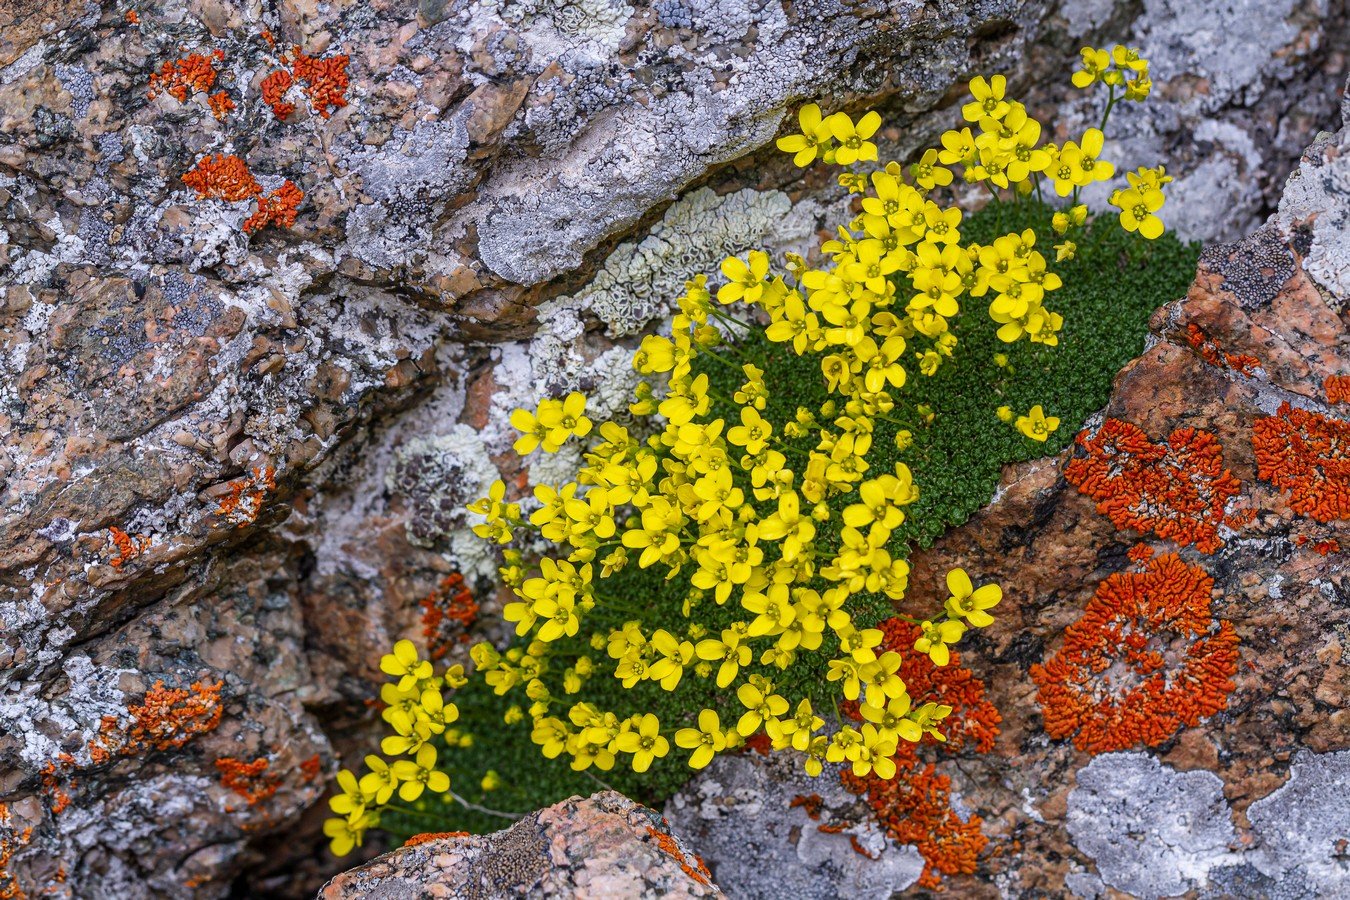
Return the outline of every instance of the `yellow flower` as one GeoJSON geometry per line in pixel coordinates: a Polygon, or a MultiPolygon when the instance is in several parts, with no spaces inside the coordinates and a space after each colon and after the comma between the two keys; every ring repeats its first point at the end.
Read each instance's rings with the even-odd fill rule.
{"type": "Polygon", "coordinates": [[[1107,50],[1088,47],[1084,47],[1080,52],[1082,68],[1074,73],[1071,81],[1076,88],[1087,88],[1101,79],[1111,63],[1111,55],[1107,50]]]}
{"type": "Polygon", "coordinates": [[[1016,428],[1027,437],[1040,442],[1045,442],[1048,438],[1058,427],[1060,420],[1056,417],[1046,417],[1040,404],[1032,407],[1027,414],[1018,418],[1016,422],[1016,428]]]}
{"type": "Polygon", "coordinates": [[[974,99],[962,107],[962,114],[966,121],[978,122],[983,118],[1000,119],[1009,112],[1010,105],[1005,98],[1006,84],[1006,76],[995,75],[987,81],[983,76],[978,76],[969,82],[969,91],[974,99]]]}
{"type": "Polygon", "coordinates": [[[375,755],[366,755],[365,760],[366,765],[371,771],[360,778],[360,787],[362,792],[370,797],[376,805],[382,805],[388,802],[398,784],[398,780],[392,769],[383,759],[375,755]]]}
{"type": "Polygon", "coordinates": [[[426,788],[436,793],[444,793],[450,789],[450,780],[447,774],[434,768],[437,755],[435,748],[429,744],[425,744],[418,751],[414,760],[398,760],[391,768],[395,776],[401,782],[398,790],[399,796],[404,802],[412,802],[418,799],[426,788]]]}
{"type": "Polygon", "coordinates": [[[776,694],[766,692],[762,687],[751,683],[741,684],[736,696],[747,710],[738,721],[736,730],[743,737],[748,737],[754,734],[765,721],[781,715],[789,710],[789,704],[786,699],[776,694]]]}
{"type": "Polygon", "coordinates": [[[403,693],[413,690],[419,681],[433,676],[432,662],[420,660],[415,646],[411,641],[404,639],[396,642],[392,653],[381,656],[380,667],[385,674],[400,678],[396,688],[403,693]]]}
{"type": "Polygon", "coordinates": [[[484,775],[480,782],[480,786],[483,791],[488,792],[496,790],[501,785],[501,779],[499,773],[493,769],[489,769],[484,775]]]}
{"type": "Polygon", "coordinates": [[[572,436],[583,437],[589,433],[593,424],[584,414],[587,398],[579,392],[571,392],[561,402],[553,401],[546,406],[542,404],[539,411],[539,420],[549,428],[548,433],[543,445],[546,452],[555,452],[572,436]]]}
{"type": "Polygon", "coordinates": [[[336,814],[350,818],[358,817],[365,812],[366,805],[374,799],[374,793],[363,790],[355,775],[350,770],[342,769],[337,773],[337,783],[343,792],[329,799],[330,809],[336,814]]]}
{"type": "Polygon", "coordinates": [[[1104,133],[1096,128],[1090,128],[1085,132],[1081,143],[1067,141],[1052,161],[1046,171],[1053,179],[1056,192],[1059,196],[1068,196],[1075,187],[1084,187],[1096,181],[1109,180],[1115,173],[1114,164],[1099,158],[1104,146],[1104,133]]]}
{"type": "Polygon", "coordinates": [[[1164,222],[1155,214],[1163,206],[1165,199],[1161,189],[1143,186],[1139,188],[1133,187],[1115,192],[1110,199],[1111,204],[1117,206],[1121,211],[1119,217],[1122,227],[1129,232],[1137,232],[1147,239],[1151,240],[1160,237],[1165,229],[1164,222]]]}
{"type": "Polygon", "coordinates": [[[1003,422],[1008,423],[1012,421],[1014,416],[1011,406],[1003,405],[997,408],[996,414],[999,420],[1003,422]]]}
{"type": "Polygon", "coordinates": [[[1065,241],[1062,243],[1054,245],[1056,253],[1056,261],[1060,262],[1072,260],[1076,257],[1077,249],[1077,244],[1072,241],[1065,241]]]}
{"type": "Polygon", "coordinates": [[[759,301],[764,292],[764,280],[768,272],[769,264],[768,255],[761,251],[753,250],[748,253],[748,264],[737,257],[728,257],[721,263],[720,270],[730,283],[720,287],[717,296],[719,303],[726,304],[740,300],[753,303],[759,301]]]}
{"type": "Polygon", "coordinates": [[[931,190],[935,187],[949,185],[953,179],[951,171],[939,165],[938,152],[935,148],[929,148],[924,153],[919,161],[911,165],[910,171],[915,183],[927,190],[931,190]]]}
{"type": "Polygon", "coordinates": [[[948,572],[946,582],[951,595],[945,603],[945,607],[949,616],[954,619],[964,618],[972,627],[985,627],[993,623],[993,617],[985,611],[998,604],[1002,598],[1002,588],[996,584],[988,584],[976,589],[965,571],[959,568],[954,568],[948,572]]]}
{"type": "Polygon", "coordinates": [[[660,725],[657,717],[649,713],[641,716],[635,728],[624,731],[615,738],[615,749],[621,752],[633,754],[632,764],[634,771],[641,773],[647,771],[654,759],[666,756],[669,751],[669,741],[659,733],[660,725]]]}
{"type": "Polygon", "coordinates": [[[877,146],[869,140],[879,128],[882,120],[875,111],[865,114],[855,125],[848,115],[842,112],[834,113],[824,121],[831,134],[840,144],[835,150],[834,162],[845,167],[859,161],[873,161],[877,159],[877,146]]]}
{"type": "Polygon", "coordinates": [[[710,709],[704,709],[698,714],[698,728],[684,728],[677,731],[675,737],[676,746],[693,751],[688,764],[695,769],[701,769],[707,766],[716,754],[726,748],[727,741],[717,713],[710,709]]]}
{"type": "Polygon", "coordinates": [[[927,654],[936,666],[946,666],[950,660],[950,652],[947,645],[958,641],[967,629],[961,622],[948,620],[940,623],[925,621],[921,623],[921,636],[915,641],[914,648],[919,652],[927,654]]]}
{"type": "Polygon", "coordinates": [[[355,847],[361,846],[364,834],[369,829],[378,825],[378,818],[375,814],[369,812],[349,818],[335,818],[326,820],[323,825],[323,832],[330,840],[330,850],[336,856],[345,856],[355,847]]]}
{"type": "Polygon", "coordinates": [[[779,138],[776,143],[779,150],[794,154],[794,164],[799,167],[806,167],[819,155],[823,155],[832,142],[830,128],[823,122],[819,106],[813,102],[800,107],[798,117],[800,133],[779,138]]]}

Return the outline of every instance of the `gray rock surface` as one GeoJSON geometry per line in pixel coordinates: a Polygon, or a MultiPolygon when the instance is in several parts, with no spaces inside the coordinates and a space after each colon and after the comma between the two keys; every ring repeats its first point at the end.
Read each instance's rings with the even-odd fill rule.
{"type": "MultiPolygon", "coordinates": [[[[1155,80],[1169,82],[1161,112],[1126,125],[1146,163],[1168,163],[1187,234],[1204,238],[1235,234],[1276,200],[1278,179],[1333,110],[1346,17],[1343,3],[1148,3],[1035,0],[875,0],[818,4],[503,0],[424,0],[420,3],[182,0],[150,5],[42,0],[0,7],[0,729],[0,838],[8,852],[0,886],[94,898],[223,896],[238,877],[245,892],[297,895],[311,890],[338,864],[317,854],[316,804],[334,768],[368,748],[376,659],[395,638],[420,633],[420,605],[453,570],[480,577],[487,564],[452,509],[491,463],[506,467],[504,413],[538,392],[585,388],[611,409],[624,395],[613,343],[663,312],[667,278],[690,277],[722,253],[757,244],[808,250],[840,201],[837,186],[800,173],[766,147],[800,101],[836,108],[877,104],[887,116],[886,151],[903,156],[952,122],[955,86],[972,74],[1004,69],[1035,108],[1076,129],[1085,114],[1065,85],[1080,42],[1135,38],[1156,56],[1155,80]],[[202,198],[182,180],[205,160],[235,155],[257,184],[234,201],[227,184],[202,198]],[[255,227],[260,197],[282,198],[286,181],[303,193],[293,221],[255,227]],[[178,60],[205,91],[152,90],[151,78],[178,60]],[[454,473],[433,497],[403,493],[425,483],[418,466],[454,473]],[[263,97],[276,72],[295,73],[289,91],[263,97]],[[146,742],[145,729],[167,715],[168,737],[146,742]],[[732,223],[712,238],[691,221],[732,223]],[[1188,36],[1202,23],[1225,41],[1188,36]]],[[[1329,232],[1319,239],[1326,281],[1345,277],[1329,232]]]]}

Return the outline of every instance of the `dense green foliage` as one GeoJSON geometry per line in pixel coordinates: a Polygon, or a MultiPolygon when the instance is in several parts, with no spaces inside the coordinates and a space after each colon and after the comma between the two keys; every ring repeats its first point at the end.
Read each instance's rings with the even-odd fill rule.
{"type": "MultiPolygon", "coordinates": [[[[963,522],[992,497],[1003,465],[1057,453],[1069,444],[1086,418],[1105,404],[1115,372],[1142,350],[1149,316],[1161,304],[1182,296],[1194,272],[1199,247],[1180,243],[1169,234],[1154,242],[1126,232],[1110,217],[1100,217],[1079,237],[1077,259],[1050,265],[1063,278],[1064,286],[1047,297],[1046,306],[1065,316],[1059,346],[999,342],[988,320],[985,301],[970,297],[952,326],[960,341],[954,358],[928,378],[914,367],[890,417],[908,424],[914,443],[902,452],[895,451],[895,424],[880,420],[869,462],[874,471],[889,471],[897,460],[908,464],[921,493],[888,548],[897,556],[907,556],[906,546],[927,546],[946,529],[963,522]],[[1062,423],[1046,443],[1031,441],[995,414],[1004,404],[1020,415],[1037,403],[1062,423]],[[931,408],[931,422],[920,413],[923,406],[931,408]]],[[[450,774],[454,792],[476,805],[518,813],[609,786],[645,803],[657,804],[688,780],[687,753],[674,751],[640,776],[620,764],[612,772],[572,772],[567,755],[548,761],[531,741],[528,716],[512,726],[502,723],[508,705],[529,702],[518,694],[498,698],[482,679],[473,679],[453,697],[462,715],[454,727],[473,736],[473,745],[441,750],[439,767],[450,774]],[[502,773],[498,788],[484,792],[479,783],[489,769],[502,773]]],[[[688,624],[681,610],[688,597],[687,580],[664,581],[660,567],[644,570],[631,566],[602,582],[602,600],[587,620],[587,631],[554,647],[559,658],[587,653],[601,661],[605,652],[588,649],[586,635],[641,616],[645,626],[684,634],[688,624]]],[[[629,690],[602,670],[586,684],[586,700],[620,714],[651,710],[672,727],[689,724],[705,705],[732,722],[742,709],[734,697],[690,673],[674,694],[647,680],[629,690]]],[[[796,357],[786,345],[769,343],[756,331],[738,344],[733,362],[754,361],[771,373],[768,419],[786,422],[799,405],[817,408],[829,398],[815,357],[796,357]]],[[[424,794],[415,812],[385,811],[383,826],[396,834],[451,830],[490,831],[504,827],[506,819],[463,808],[447,795],[424,794]]],[[[992,204],[963,222],[963,241],[985,243],[1002,234],[1029,227],[1050,236],[1050,208],[1031,201],[1015,204],[992,204]]],[[[808,654],[786,671],[750,666],[771,676],[786,697],[810,697],[818,713],[831,711],[838,686],[824,683],[826,654],[808,654]]],[[[891,613],[885,597],[861,595],[850,602],[855,621],[864,628],[891,613]]],[[[742,380],[736,367],[700,362],[716,395],[729,398],[742,380]]],[[[707,598],[697,616],[712,634],[743,611],[719,607],[707,598]]],[[[932,607],[933,585],[910,584],[913,613],[932,607]]]]}

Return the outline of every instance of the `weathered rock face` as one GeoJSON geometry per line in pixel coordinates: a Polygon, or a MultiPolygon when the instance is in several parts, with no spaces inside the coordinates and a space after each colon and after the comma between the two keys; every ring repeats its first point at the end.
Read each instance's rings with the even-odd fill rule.
{"type": "MultiPolygon", "coordinates": [[[[1076,129],[1087,114],[1064,89],[1069,61],[1083,39],[1135,37],[1167,86],[1155,113],[1123,119],[1138,163],[1167,162],[1188,235],[1207,238],[1242,234],[1275,198],[1271,186],[1330,113],[1346,15],[1343,3],[1144,3],[1113,2],[765,3],[479,2],[276,4],[198,0],[140,5],[48,2],[0,7],[0,559],[0,890],[62,890],[84,897],[220,895],[247,868],[244,892],[304,892],[333,860],[304,862],[314,805],[338,760],[364,750],[377,654],[450,597],[446,575],[483,576],[487,561],[467,538],[459,506],[494,477],[508,447],[503,413],[544,390],[586,389],[602,409],[620,403],[628,388],[614,343],[663,313],[674,285],[750,245],[807,250],[839,201],[838,189],[762,151],[795,103],[883,104],[893,156],[926,142],[949,121],[954,88],[975,71],[1006,70],[1034,105],[1076,129]],[[1225,40],[1197,38],[1196,22],[1225,40]]],[[[1330,218],[1309,224],[1308,271],[1344,279],[1330,218]]]]}
{"type": "Polygon", "coordinates": [[[321,900],[398,900],[435,897],[490,900],[510,896],[585,898],[678,898],[725,897],[696,856],[658,814],[614,792],[606,790],[587,799],[573,798],[525,817],[507,829],[490,835],[421,835],[411,844],[331,880],[320,893],[321,900]]]}
{"type": "MultiPolygon", "coordinates": [[[[1011,468],[991,506],[913,559],[912,590],[937,590],[948,567],[959,566],[1005,586],[998,622],[962,644],[961,656],[1002,716],[999,737],[985,753],[968,743],[956,754],[930,746],[920,754],[946,782],[939,799],[964,822],[979,822],[977,865],[942,869],[952,889],[963,896],[1330,897],[1350,892],[1345,854],[1350,835],[1350,708],[1350,654],[1347,643],[1350,416],[1350,281],[1350,131],[1349,127],[1315,141],[1290,179],[1276,216],[1248,238],[1207,250],[1190,294],[1154,315],[1152,347],[1118,375],[1110,403],[1063,456],[1011,468]]],[[[668,815],[703,854],[715,879],[737,897],[773,897],[741,835],[754,832],[764,854],[807,883],[827,883],[839,874],[804,837],[811,829],[866,835],[880,817],[900,826],[932,811],[929,797],[852,810],[835,788],[774,777],[777,762],[748,753],[704,772],[671,802],[668,815]]],[[[890,885],[901,831],[888,828],[885,841],[859,848],[879,884],[890,885]]],[[[956,862],[948,845],[923,854],[938,866],[956,862]]]]}

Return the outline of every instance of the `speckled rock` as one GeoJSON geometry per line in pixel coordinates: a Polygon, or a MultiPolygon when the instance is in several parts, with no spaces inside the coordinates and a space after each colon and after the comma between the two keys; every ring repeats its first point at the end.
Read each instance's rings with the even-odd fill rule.
{"type": "Polygon", "coordinates": [[[412,900],[416,898],[459,898],[463,900],[487,900],[511,896],[649,900],[664,898],[724,897],[699,860],[660,815],[610,790],[585,799],[573,798],[530,815],[505,830],[489,835],[422,835],[406,846],[332,879],[319,894],[320,900],[412,900]]]}
{"type": "MultiPolygon", "coordinates": [[[[311,891],[339,864],[316,853],[321,791],[339,762],[368,750],[377,657],[398,636],[422,637],[424,610],[452,572],[463,573],[491,614],[490,564],[455,508],[497,469],[512,477],[505,413],[539,393],[586,389],[599,410],[618,409],[628,389],[622,342],[667,310],[671,290],[724,255],[755,246],[808,251],[839,216],[839,188],[767,150],[798,102],[813,98],[832,108],[877,104],[887,116],[886,153],[903,156],[952,122],[957,84],[973,73],[1003,68],[1035,108],[1076,129],[1088,115],[1065,75],[1083,40],[1136,38],[1168,85],[1155,112],[1121,111],[1131,148],[1175,172],[1184,233],[1204,239],[1238,234],[1276,200],[1278,180],[1331,113],[1346,19],[1343,4],[979,0],[782,3],[428,0],[419,3],[177,0],[154,4],[45,1],[0,7],[0,716],[0,888],[93,897],[215,897],[229,892],[293,896],[311,891]],[[1205,42],[1197,22],[1226,39],[1205,42]]],[[[1318,284],[1344,284],[1334,221],[1289,209],[1318,284]]],[[[1326,166],[1307,162],[1305,208],[1337,185],[1326,166]]],[[[546,481],[576,462],[562,453],[529,473],[546,481]]]]}

